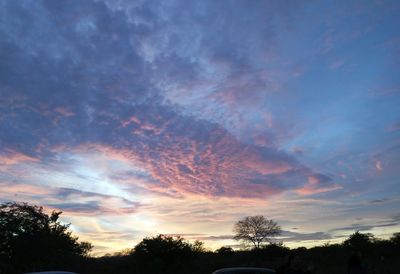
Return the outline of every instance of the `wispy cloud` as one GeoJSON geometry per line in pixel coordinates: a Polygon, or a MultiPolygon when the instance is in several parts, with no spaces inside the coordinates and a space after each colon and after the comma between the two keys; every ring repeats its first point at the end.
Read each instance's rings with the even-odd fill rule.
{"type": "Polygon", "coordinates": [[[331,183],[332,179],[329,177],[322,174],[314,174],[308,177],[308,182],[302,187],[295,191],[301,195],[309,195],[326,192],[342,189],[343,187],[338,184],[331,183]]]}

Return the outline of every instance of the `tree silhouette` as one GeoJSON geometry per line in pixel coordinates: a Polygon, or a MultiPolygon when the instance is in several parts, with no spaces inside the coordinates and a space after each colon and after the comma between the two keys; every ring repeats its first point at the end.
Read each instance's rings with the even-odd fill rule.
{"type": "Polygon", "coordinates": [[[183,239],[183,238],[178,236],[174,237],[161,234],[157,236],[143,239],[140,243],[136,245],[132,253],[133,257],[140,261],[140,265],[135,267],[137,272],[142,273],[146,272],[153,273],[188,273],[184,268],[193,256],[204,251],[203,243],[197,240],[193,245],[183,239]]]}
{"type": "Polygon", "coordinates": [[[266,242],[270,242],[271,237],[281,234],[281,229],[275,221],[267,219],[261,215],[256,216],[250,216],[246,217],[239,221],[235,224],[233,229],[235,234],[234,239],[237,240],[242,241],[246,244],[253,244],[255,248],[259,248],[266,242]]]}
{"type": "Polygon", "coordinates": [[[373,234],[369,233],[361,233],[358,231],[356,231],[356,232],[349,236],[349,238],[344,241],[343,244],[343,245],[351,248],[355,250],[362,250],[366,248],[367,246],[371,244],[374,239],[374,238],[373,234]]]}
{"type": "Polygon", "coordinates": [[[78,256],[86,256],[93,246],[89,243],[85,242],[78,242],[78,238],[73,236],[69,229],[69,225],[61,224],[58,219],[61,213],[54,211],[49,215],[43,212],[43,207],[29,205],[26,203],[5,203],[0,206],[0,259],[2,263],[15,266],[18,268],[24,267],[25,269],[40,268],[58,263],[65,262],[78,256]]]}
{"type": "Polygon", "coordinates": [[[392,237],[390,239],[391,242],[397,246],[400,246],[400,232],[395,232],[397,233],[393,233],[392,237]]]}
{"type": "Polygon", "coordinates": [[[192,249],[192,245],[184,240],[182,237],[174,237],[160,234],[159,236],[148,238],[144,238],[140,243],[136,245],[134,249],[134,253],[138,255],[144,255],[161,256],[173,254],[180,254],[191,253],[192,249]]]}

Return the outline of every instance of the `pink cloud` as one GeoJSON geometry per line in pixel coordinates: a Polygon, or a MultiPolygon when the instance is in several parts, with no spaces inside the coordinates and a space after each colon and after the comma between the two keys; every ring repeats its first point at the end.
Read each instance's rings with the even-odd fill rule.
{"type": "Polygon", "coordinates": [[[383,171],[383,169],[381,161],[376,161],[375,166],[377,171],[383,171]]]}
{"type": "Polygon", "coordinates": [[[125,127],[126,127],[132,123],[135,123],[139,125],[141,124],[140,120],[135,116],[131,116],[131,117],[123,121],[122,122],[122,126],[125,127]]]}
{"type": "MultiPolygon", "coordinates": [[[[168,145],[160,143],[154,146],[142,146],[140,151],[124,148],[119,149],[99,144],[89,144],[80,146],[76,152],[83,153],[90,151],[102,153],[105,157],[145,169],[150,174],[153,181],[145,182],[134,180],[125,180],[124,184],[140,184],[140,187],[166,196],[183,197],[180,195],[196,194],[200,195],[213,196],[259,197],[274,194],[283,190],[278,186],[269,184],[268,176],[273,175],[278,176],[296,168],[289,158],[275,151],[271,157],[254,147],[242,144],[224,131],[217,129],[208,137],[216,140],[212,142],[205,142],[181,137],[172,139],[164,135],[164,141],[168,142],[168,145]],[[252,183],[253,178],[257,178],[264,183],[252,183]]],[[[139,130],[136,134],[144,134],[139,130]]]]}
{"type": "Polygon", "coordinates": [[[19,164],[25,162],[37,162],[40,160],[22,153],[11,150],[6,150],[4,154],[0,154],[0,166],[10,166],[19,164]]]}
{"type": "Polygon", "coordinates": [[[54,109],[54,111],[62,115],[62,116],[67,117],[75,116],[76,114],[67,108],[63,107],[58,107],[54,109]]]}
{"type": "Polygon", "coordinates": [[[47,187],[40,186],[28,184],[27,184],[5,183],[3,181],[0,185],[0,192],[4,194],[8,193],[13,196],[18,195],[30,195],[28,196],[37,195],[47,195],[52,193],[50,189],[47,187]]]}
{"type": "Polygon", "coordinates": [[[252,139],[256,145],[263,146],[267,146],[271,144],[272,142],[269,137],[262,134],[254,134],[252,138],[252,139]]]}
{"type": "Polygon", "coordinates": [[[278,174],[284,173],[293,169],[293,166],[285,161],[267,161],[263,160],[258,156],[260,155],[249,155],[249,158],[246,159],[246,161],[243,161],[243,165],[245,165],[248,169],[261,174],[263,175],[278,174]]]}
{"type": "Polygon", "coordinates": [[[331,181],[325,176],[317,174],[308,177],[308,181],[305,185],[300,188],[296,189],[296,193],[300,195],[311,195],[321,193],[328,192],[344,188],[338,184],[332,184],[327,182],[331,181]]]}
{"type": "Polygon", "coordinates": [[[239,104],[242,108],[245,105],[252,105],[254,108],[254,104],[260,102],[269,94],[273,92],[279,91],[282,87],[283,82],[281,72],[279,71],[268,71],[264,70],[255,72],[251,70],[247,71],[244,70],[225,77],[221,82],[216,84],[216,92],[210,95],[209,99],[217,100],[219,103],[236,108],[239,104]]]}

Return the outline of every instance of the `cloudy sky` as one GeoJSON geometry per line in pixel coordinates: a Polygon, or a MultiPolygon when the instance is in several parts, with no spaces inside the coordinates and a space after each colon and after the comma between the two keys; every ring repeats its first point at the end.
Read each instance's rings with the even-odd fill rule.
{"type": "Polygon", "coordinates": [[[22,1],[0,0],[0,202],[22,201],[64,211],[62,221],[72,223],[71,229],[82,239],[94,242],[96,255],[117,251],[133,246],[144,237],[159,234],[179,234],[190,240],[201,239],[210,248],[236,244],[231,239],[233,223],[244,216],[260,214],[277,221],[284,230],[281,238],[287,246],[308,246],[340,241],[358,229],[384,237],[400,229],[400,5],[398,1],[229,1],[128,1],[120,0],[22,1]]]}

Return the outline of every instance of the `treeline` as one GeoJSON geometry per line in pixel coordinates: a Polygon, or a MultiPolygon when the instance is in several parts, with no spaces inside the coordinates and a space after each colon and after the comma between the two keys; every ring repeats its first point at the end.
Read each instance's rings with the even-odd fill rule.
{"type": "Polygon", "coordinates": [[[205,249],[203,243],[199,241],[191,243],[180,237],[160,235],[144,239],[133,248],[122,252],[97,258],[90,257],[89,253],[92,247],[91,243],[79,242],[77,237],[73,236],[66,225],[61,224],[58,220],[60,212],[54,212],[49,215],[45,214],[42,208],[25,204],[8,203],[0,206],[0,274],[16,274],[34,271],[59,270],[72,271],[82,274],[140,274],[144,273],[167,274],[211,274],[214,270],[226,267],[251,266],[272,268],[279,270],[288,265],[300,273],[330,274],[337,273],[347,273],[348,264],[356,258],[362,266],[366,273],[397,273],[400,266],[400,233],[395,233],[389,240],[377,239],[372,234],[356,232],[342,243],[315,247],[309,249],[303,248],[290,249],[281,244],[271,244],[250,250],[243,250],[235,251],[229,247],[223,247],[215,251],[205,249]]]}
{"type": "Polygon", "coordinates": [[[280,244],[270,244],[256,249],[235,251],[228,247],[224,247],[212,252],[187,243],[181,238],[174,238],[161,235],[145,239],[133,249],[122,254],[116,254],[99,258],[91,258],[82,273],[94,274],[99,273],[111,274],[144,273],[211,274],[214,270],[227,267],[251,266],[272,268],[279,270],[290,262],[292,267],[300,273],[330,274],[347,273],[349,262],[353,256],[359,257],[362,266],[366,273],[382,274],[397,273],[400,266],[400,233],[395,234],[388,240],[376,239],[372,234],[362,233],[357,231],[342,243],[315,247],[307,249],[303,247],[291,249],[280,244]]]}

